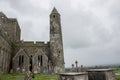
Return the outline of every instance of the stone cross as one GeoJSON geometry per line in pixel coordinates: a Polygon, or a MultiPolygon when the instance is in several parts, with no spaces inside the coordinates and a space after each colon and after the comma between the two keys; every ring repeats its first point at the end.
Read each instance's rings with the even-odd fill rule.
{"type": "Polygon", "coordinates": [[[77,69],[78,67],[78,61],[75,61],[76,67],[77,69]]]}
{"type": "Polygon", "coordinates": [[[75,71],[74,68],[74,64],[72,64],[72,68],[71,71],[74,72],[75,71]]]}
{"type": "Polygon", "coordinates": [[[78,61],[75,61],[76,67],[76,72],[78,72],[78,61]]]}

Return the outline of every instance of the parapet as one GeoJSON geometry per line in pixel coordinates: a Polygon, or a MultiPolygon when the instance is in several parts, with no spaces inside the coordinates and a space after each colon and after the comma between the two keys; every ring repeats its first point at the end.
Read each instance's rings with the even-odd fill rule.
{"type": "Polygon", "coordinates": [[[49,42],[45,42],[35,41],[37,42],[31,41],[24,41],[22,40],[18,42],[15,42],[16,47],[17,46],[21,46],[30,47],[31,46],[32,47],[36,47],[49,46],[49,42]]]}

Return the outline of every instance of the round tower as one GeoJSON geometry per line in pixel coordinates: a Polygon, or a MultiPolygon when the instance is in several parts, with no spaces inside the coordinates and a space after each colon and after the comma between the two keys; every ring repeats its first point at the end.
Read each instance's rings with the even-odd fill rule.
{"type": "Polygon", "coordinates": [[[64,55],[63,48],[62,35],[61,26],[61,22],[60,15],[56,9],[57,8],[54,8],[51,13],[50,16],[50,48],[51,54],[50,54],[52,66],[53,68],[53,72],[56,73],[64,72],[64,55]]]}

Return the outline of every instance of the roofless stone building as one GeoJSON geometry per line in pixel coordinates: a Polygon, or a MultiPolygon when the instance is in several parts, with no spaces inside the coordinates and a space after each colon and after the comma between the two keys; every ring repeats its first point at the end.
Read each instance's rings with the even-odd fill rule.
{"type": "Polygon", "coordinates": [[[33,71],[35,73],[48,72],[55,73],[64,72],[64,59],[63,44],[62,39],[61,22],[60,15],[56,9],[57,8],[54,8],[51,13],[50,16],[50,38],[49,42],[45,43],[46,42],[37,41],[36,43],[28,41],[24,41],[20,40],[21,32],[21,30],[18,22],[17,19],[13,18],[8,18],[4,13],[0,12],[0,67],[4,73],[8,73],[11,69],[13,72],[14,73],[23,73],[27,70],[33,71]]]}

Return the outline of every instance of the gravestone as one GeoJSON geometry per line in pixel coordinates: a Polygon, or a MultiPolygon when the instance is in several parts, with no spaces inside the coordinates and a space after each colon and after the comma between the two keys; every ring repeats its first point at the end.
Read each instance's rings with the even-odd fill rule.
{"type": "Polygon", "coordinates": [[[88,72],[88,80],[115,80],[115,74],[112,69],[89,69],[88,72]]]}
{"type": "Polygon", "coordinates": [[[63,73],[59,74],[59,80],[88,80],[88,76],[87,72],[78,72],[80,73],[76,72],[71,72],[73,73],[63,73]]]}
{"type": "Polygon", "coordinates": [[[25,77],[24,80],[32,80],[32,73],[30,71],[26,71],[25,77]]]}

